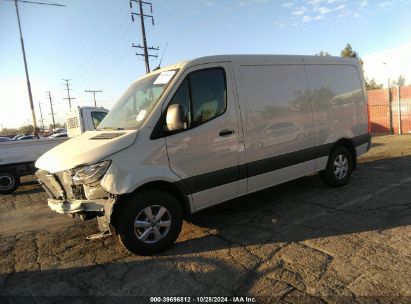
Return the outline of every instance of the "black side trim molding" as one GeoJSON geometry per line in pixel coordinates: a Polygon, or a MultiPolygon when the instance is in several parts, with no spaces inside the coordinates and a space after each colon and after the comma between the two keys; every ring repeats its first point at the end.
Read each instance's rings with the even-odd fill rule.
{"type": "Polygon", "coordinates": [[[277,170],[297,164],[301,163],[315,159],[315,147],[305,149],[301,150],[284,154],[277,156],[256,161],[251,162],[247,164],[248,172],[248,177],[253,177],[262,174],[277,170]]]}
{"type": "MultiPolygon", "coordinates": [[[[290,166],[295,165],[329,155],[335,143],[330,143],[321,145],[264,159],[237,166],[227,168],[190,177],[180,181],[176,182],[180,189],[184,189],[184,195],[188,195],[244,179],[248,177],[253,177],[262,174],[285,168],[290,166]]],[[[366,134],[356,136],[350,139],[355,148],[367,142],[370,146],[371,134],[366,134]]]]}
{"type": "Polygon", "coordinates": [[[187,178],[182,181],[176,182],[179,183],[183,182],[188,185],[189,190],[189,194],[195,193],[226,184],[240,180],[240,166],[231,167],[215,171],[202,174],[187,178]]]}

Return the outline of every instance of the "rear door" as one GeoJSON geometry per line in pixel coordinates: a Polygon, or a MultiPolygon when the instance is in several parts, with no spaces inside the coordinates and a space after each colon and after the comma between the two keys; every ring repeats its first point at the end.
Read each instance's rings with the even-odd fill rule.
{"type": "Polygon", "coordinates": [[[234,95],[229,63],[220,63],[216,64],[207,64],[188,69],[179,80],[177,88],[168,104],[182,104],[187,124],[186,130],[166,137],[166,142],[170,166],[172,171],[184,180],[192,195],[195,211],[239,195],[239,188],[238,181],[240,177],[239,166],[239,135],[237,102],[234,95]]]}

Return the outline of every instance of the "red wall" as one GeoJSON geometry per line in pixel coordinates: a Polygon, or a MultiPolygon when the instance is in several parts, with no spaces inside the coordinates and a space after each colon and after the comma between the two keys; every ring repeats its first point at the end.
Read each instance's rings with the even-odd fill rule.
{"type": "MultiPolygon", "coordinates": [[[[372,133],[390,133],[389,112],[388,89],[382,89],[378,90],[372,90],[368,91],[368,102],[370,115],[372,133]]],[[[401,130],[403,134],[407,133],[411,133],[411,86],[400,87],[400,97],[401,119],[401,130]]],[[[395,134],[398,134],[398,128],[399,124],[398,119],[398,97],[397,88],[391,88],[392,123],[395,134]]]]}

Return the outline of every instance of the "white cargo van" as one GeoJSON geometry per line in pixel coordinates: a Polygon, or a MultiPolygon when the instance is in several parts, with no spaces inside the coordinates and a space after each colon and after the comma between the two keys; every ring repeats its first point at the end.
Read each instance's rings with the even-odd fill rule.
{"type": "Polygon", "coordinates": [[[48,206],[59,213],[78,214],[83,219],[97,218],[101,234],[108,234],[114,229],[122,244],[135,254],[149,254],[169,248],[179,235],[183,219],[200,210],[233,198],[319,171],[325,182],[333,187],[346,185],[356,165],[356,159],[370,148],[370,134],[365,86],[361,68],[356,60],[332,57],[257,55],[227,55],[200,58],[154,71],[133,83],[101,123],[96,131],[87,132],[62,144],[43,155],[36,163],[38,179],[49,194],[48,206]]]}

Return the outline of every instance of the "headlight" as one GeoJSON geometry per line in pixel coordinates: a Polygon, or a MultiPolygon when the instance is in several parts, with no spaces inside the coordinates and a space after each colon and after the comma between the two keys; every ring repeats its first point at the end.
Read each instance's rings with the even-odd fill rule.
{"type": "Polygon", "coordinates": [[[73,180],[77,178],[79,179],[85,184],[89,186],[94,186],[98,185],[111,163],[111,161],[104,161],[92,165],[88,165],[86,166],[73,169],[75,175],[73,176],[73,180]]]}

